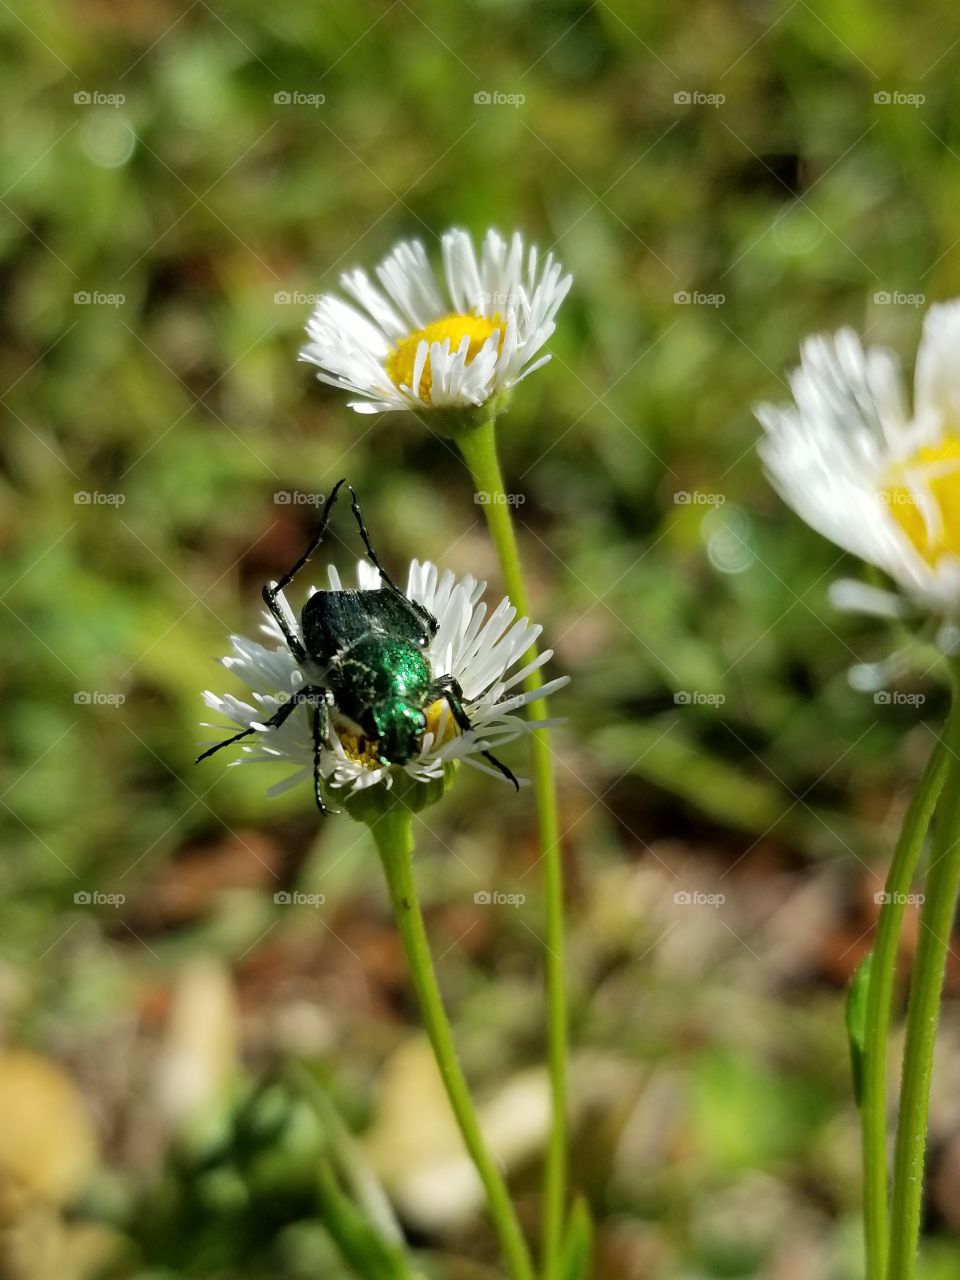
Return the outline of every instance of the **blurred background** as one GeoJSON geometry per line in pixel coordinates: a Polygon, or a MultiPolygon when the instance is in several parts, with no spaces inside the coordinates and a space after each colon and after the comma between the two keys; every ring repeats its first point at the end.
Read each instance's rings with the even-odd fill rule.
{"type": "MultiPolygon", "coordinates": [[[[547,367],[524,384],[502,429],[502,453],[538,617],[571,684],[554,702],[566,725],[555,735],[569,892],[575,1182],[598,1220],[594,1275],[605,1280],[860,1276],[858,1148],[842,1015],[845,984],[869,945],[886,856],[944,710],[940,678],[922,644],[883,693],[855,692],[848,668],[884,658],[901,639],[829,607],[828,583],[854,567],[783,508],[760,474],[752,403],[781,397],[803,335],[848,322],[912,359],[924,304],[960,293],[960,117],[956,104],[960,16],[943,0],[911,15],[863,0],[655,6],[478,0],[456,7],[382,0],[303,6],[173,0],[10,1],[0,11],[0,187],[3,701],[7,741],[0,786],[0,1274],[19,1280],[189,1277],[288,1280],[349,1275],[334,1244],[348,1191],[391,1233],[399,1222],[428,1276],[485,1280],[499,1265],[422,1042],[371,841],[345,818],[319,822],[307,787],[268,801],[272,771],[194,765],[203,688],[240,690],[215,663],[232,631],[256,632],[261,584],[296,558],[316,517],[316,496],[345,473],[359,490],[379,552],[398,574],[412,555],[498,582],[496,564],[466,472],[450,449],[405,415],[359,418],[295,360],[314,295],[408,236],[435,247],[445,227],[521,229],[575,273],[547,367]]],[[[532,1235],[537,1232],[544,1111],[540,879],[531,798],[467,771],[419,824],[418,869],[435,950],[469,1074],[532,1235]],[[522,894],[519,906],[474,898],[522,894]]],[[[960,1263],[960,965],[952,969],[936,1076],[924,1277],[954,1276],[960,1263]]],[[[344,529],[339,564],[357,554],[344,529]]]]}

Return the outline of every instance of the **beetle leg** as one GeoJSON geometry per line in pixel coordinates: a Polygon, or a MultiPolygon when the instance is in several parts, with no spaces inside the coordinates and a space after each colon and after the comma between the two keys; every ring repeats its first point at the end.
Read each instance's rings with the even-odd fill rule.
{"type": "MultiPolygon", "coordinates": [[[[286,721],[296,708],[306,702],[315,706],[317,694],[324,698],[326,690],[319,686],[306,686],[294,694],[278,708],[276,712],[261,724],[267,729],[278,728],[286,721]]],[[[238,733],[223,741],[207,749],[197,757],[195,763],[198,763],[224,748],[263,730],[251,727],[238,733]]]]}
{"type": "Polygon", "coordinates": [[[332,810],[325,804],[322,793],[321,751],[328,735],[328,711],[325,700],[321,698],[313,702],[313,749],[314,753],[313,768],[314,791],[317,808],[322,815],[336,814],[341,811],[332,810]]]}
{"type": "MultiPolygon", "coordinates": [[[[434,688],[447,702],[455,722],[463,733],[473,731],[473,726],[462,702],[462,691],[457,681],[451,676],[445,676],[436,681],[434,688]]],[[[502,774],[519,792],[519,781],[509,768],[488,751],[484,750],[480,754],[502,774]]]]}

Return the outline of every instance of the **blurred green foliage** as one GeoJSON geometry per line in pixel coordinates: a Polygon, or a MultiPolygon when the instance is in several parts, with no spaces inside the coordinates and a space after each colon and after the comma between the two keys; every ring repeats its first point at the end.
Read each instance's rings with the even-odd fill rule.
{"type": "MultiPolygon", "coordinates": [[[[846,682],[851,662],[881,658],[895,643],[878,625],[833,614],[825,589],[849,565],[781,506],[759,472],[753,402],[786,396],[785,376],[807,331],[849,323],[909,354],[922,312],[900,294],[935,300],[959,293],[960,124],[955,91],[960,16],[942,0],[913,14],[871,3],[653,6],[488,0],[271,6],[159,0],[11,3],[0,13],[0,263],[5,311],[0,383],[6,416],[0,501],[5,649],[0,906],[8,1035],[80,1058],[186,955],[211,950],[238,964],[276,922],[269,877],[172,922],[157,898],[167,868],[194,867],[235,833],[268,841],[283,884],[332,869],[338,896],[378,894],[370,848],[345,821],[318,825],[306,789],[267,801],[268,770],[193,769],[201,688],[231,686],[213,664],[230,631],[255,628],[261,583],[297,555],[316,508],[274,501],[276,491],[322,492],[344,472],[356,486],[388,564],[419,556],[496,580],[496,567],[469,481],[452,448],[411,419],[356,417],[295,358],[312,297],[355,263],[370,266],[401,236],[435,241],[446,226],[522,228],[575,273],[547,367],[524,384],[502,429],[502,451],[540,621],[572,686],[556,700],[558,762],[577,915],[602,879],[664,840],[712,850],[722,865],[805,871],[832,862],[839,910],[855,917],[856,879],[887,847],[894,795],[917,774],[943,703],[928,661],[900,684],[927,697],[923,706],[879,705],[846,682]],[[77,906],[76,893],[123,893],[135,914],[77,906]],[[476,102],[479,92],[523,96],[521,105],[476,102]]],[[[703,1164],[662,1170],[646,1190],[593,1180],[596,1215],[659,1221],[671,1245],[650,1254],[644,1275],[770,1275],[771,1242],[730,1253],[697,1218],[745,1167],[828,1181],[830,1275],[855,1275],[855,1176],[826,1178],[816,1135],[848,1115],[840,987],[852,953],[819,986],[808,971],[787,982],[821,1030],[782,1025],[783,1044],[750,1049],[715,1025],[693,1070],[692,1124],[703,1164]]],[[[470,1060],[491,1076],[540,1050],[529,1019],[484,996],[506,962],[520,1010],[536,1007],[537,970],[528,929],[504,920],[490,971],[452,955],[470,1060]]],[[[468,845],[507,881],[530,834],[529,802],[489,804],[489,781],[465,776],[423,832],[425,878],[438,905],[471,887],[441,851],[468,845]]],[[[618,960],[656,1008],[585,1011],[589,983],[574,978],[575,1024],[584,1042],[647,1064],[678,1043],[666,1001],[687,1002],[702,973],[658,990],[651,936],[618,960]]],[[[607,941],[587,926],[577,942],[588,972],[601,972],[607,941]]],[[[775,977],[766,1014],[784,1016],[775,977]]]]}

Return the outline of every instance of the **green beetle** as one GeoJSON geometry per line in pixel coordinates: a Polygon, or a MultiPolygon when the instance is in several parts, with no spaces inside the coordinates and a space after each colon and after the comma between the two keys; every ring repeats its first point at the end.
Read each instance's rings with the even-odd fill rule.
{"type": "MultiPolygon", "coordinates": [[[[463,693],[454,676],[433,674],[428,650],[439,624],[427,609],[407,597],[387,574],[372,547],[354,490],[341,478],[327,498],[318,528],[304,554],[278,582],[263,587],[262,595],[291,652],[305,674],[305,684],[262,725],[267,729],[279,727],[299,705],[311,708],[314,752],[314,792],[321,813],[329,812],[322,795],[321,750],[329,738],[330,713],[334,710],[349,722],[367,752],[382,765],[405,765],[419,753],[427,722],[426,709],[443,698],[462,733],[472,732],[472,725],[463,704],[463,693]],[[351,495],[351,505],[368,558],[380,575],[382,586],[373,589],[316,591],[304,604],[300,619],[300,635],[280,596],[322,543],[337,499],[345,484],[351,495]]],[[[251,727],[202,752],[198,762],[260,730],[251,727]]],[[[483,756],[518,788],[518,780],[502,762],[485,750],[483,756]]]]}

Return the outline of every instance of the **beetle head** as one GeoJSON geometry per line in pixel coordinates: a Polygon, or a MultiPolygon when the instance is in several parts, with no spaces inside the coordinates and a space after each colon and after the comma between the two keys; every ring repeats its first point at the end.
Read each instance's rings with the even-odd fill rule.
{"type": "Polygon", "coordinates": [[[401,765],[408,763],[419,751],[421,738],[426,728],[426,716],[420,709],[400,699],[391,699],[374,708],[373,717],[380,745],[380,762],[401,765]]]}

